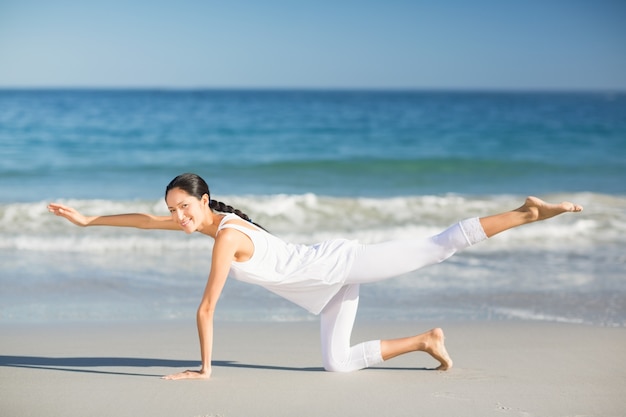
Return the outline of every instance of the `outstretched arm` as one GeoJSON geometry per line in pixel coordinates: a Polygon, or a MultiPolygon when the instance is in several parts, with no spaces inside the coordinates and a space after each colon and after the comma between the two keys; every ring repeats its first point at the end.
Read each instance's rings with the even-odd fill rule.
{"type": "Polygon", "coordinates": [[[179,226],[174,222],[170,216],[157,216],[149,214],[137,213],[123,214],[100,216],[86,216],[71,207],[56,203],[49,203],[48,210],[52,213],[58,216],[63,217],[74,224],[81,227],[94,226],[105,226],[132,227],[146,229],[181,230],[179,226]]]}

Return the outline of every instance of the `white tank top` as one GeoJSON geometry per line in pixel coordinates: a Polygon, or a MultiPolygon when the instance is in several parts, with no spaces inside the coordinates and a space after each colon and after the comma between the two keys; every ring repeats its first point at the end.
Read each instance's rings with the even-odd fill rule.
{"type": "Polygon", "coordinates": [[[227,214],[220,223],[217,233],[225,228],[233,228],[247,235],[254,245],[254,253],[248,261],[242,262],[233,261],[231,265],[230,276],[240,281],[259,285],[289,300],[315,314],[319,314],[327,304],[343,285],[353,263],[358,245],[357,242],[344,239],[333,239],[313,245],[291,244],[255,226],[254,229],[227,222],[240,217],[234,214],[227,214]]]}

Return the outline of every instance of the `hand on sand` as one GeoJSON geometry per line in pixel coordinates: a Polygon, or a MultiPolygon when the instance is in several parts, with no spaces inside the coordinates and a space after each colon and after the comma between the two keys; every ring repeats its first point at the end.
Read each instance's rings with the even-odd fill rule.
{"type": "Polygon", "coordinates": [[[174,374],[163,376],[162,379],[169,380],[194,379],[209,379],[211,375],[211,371],[200,371],[186,370],[186,371],[174,374]]]}

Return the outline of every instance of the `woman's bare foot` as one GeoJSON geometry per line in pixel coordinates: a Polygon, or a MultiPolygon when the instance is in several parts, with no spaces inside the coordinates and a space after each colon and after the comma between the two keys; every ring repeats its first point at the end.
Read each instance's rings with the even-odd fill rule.
{"type": "Polygon", "coordinates": [[[559,204],[554,204],[548,203],[534,196],[529,196],[526,200],[524,205],[520,207],[517,211],[528,213],[530,222],[545,220],[563,213],[570,212],[579,212],[583,210],[582,206],[574,204],[570,202],[562,202],[559,204]]]}
{"type": "Polygon", "coordinates": [[[419,349],[429,354],[441,364],[441,365],[435,369],[441,371],[449,370],[453,366],[453,362],[448,353],[445,346],[445,337],[442,328],[435,328],[426,333],[427,336],[423,343],[423,349],[419,349]]]}
{"type": "Polygon", "coordinates": [[[397,356],[411,352],[422,351],[428,353],[435,359],[440,362],[440,366],[435,369],[440,370],[447,370],[451,368],[453,363],[445,347],[444,340],[444,334],[441,328],[436,328],[427,332],[417,335],[403,338],[386,340],[381,340],[381,355],[385,361],[397,356]]]}
{"type": "Polygon", "coordinates": [[[517,209],[508,212],[480,218],[481,225],[487,237],[491,237],[506,230],[523,225],[534,222],[547,219],[568,212],[579,212],[583,210],[582,206],[574,204],[570,202],[564,202],[557,204],[548,203],[536,197],[528,197],[523,205],[517,209]]]}

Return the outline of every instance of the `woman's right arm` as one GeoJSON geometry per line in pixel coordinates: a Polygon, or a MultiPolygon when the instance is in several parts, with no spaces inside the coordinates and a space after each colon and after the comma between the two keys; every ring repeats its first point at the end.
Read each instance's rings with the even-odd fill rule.
{"type": "Polygon", "coordinates": [[[175,223],[170,216],[157,216],[149,214],[137,213],[97,216],[86,216],[71,207],[56,203],[49,203],[48,210],[52,213],[58,216],[63,217],[74,224],[81,227],[94,226],[103,226],[132,227],[144,229],[181,230],[178,224],[175,223]]]}
{"type": "Polygon", "coordinates": [[[213,327],[215,309],[227,279],[231,263],[234,258],[240,243],[243,238],[237,235],[242,233],[231,229],[221,231],[215,241],[212,258],[211,269],[206,287],[197,314],[197,321],[202,365],[200,371],[189,370],[163,377],[168,380],[191,379],[209,379],[212,371],[213,327]]]}

